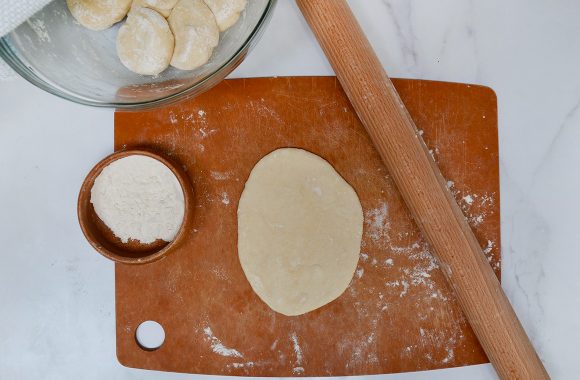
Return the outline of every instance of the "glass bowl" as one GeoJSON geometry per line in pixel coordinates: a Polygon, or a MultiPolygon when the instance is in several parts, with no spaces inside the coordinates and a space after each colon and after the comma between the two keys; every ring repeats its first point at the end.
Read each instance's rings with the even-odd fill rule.
{"type": "Polygon", "coordinates": [[[194,96],[212,87],[223,79],[240,64],[259,38],[271,15],[276,0],[249,0],[237,23],[220,35],[220,41],[208,63],[192,71],[184,71],[170,67],[157,76],[146,76],[133,73],[123,66],[116,53],[116,38],[121,22],[104,31],[91,31],[78,24],[69,11],[65,0],[55,0],[15,30],[0,39],[0,56],[20,75],[38,87],[60,97],[85,105],[125,109],[150,107],[175,101],[184,97],[194,96]]]}

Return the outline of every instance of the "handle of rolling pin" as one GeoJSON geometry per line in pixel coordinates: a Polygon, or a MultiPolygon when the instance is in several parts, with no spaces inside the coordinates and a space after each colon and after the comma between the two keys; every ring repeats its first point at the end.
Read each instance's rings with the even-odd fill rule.
{"type": "Polygon", "coordinates": [[[480,247],[464,216],[447,188],[441,173],[430,155],[409,114],[345,0],[297,0],[298,5],[334,69],[339,80],[394,180],[414,218],[432,248],[449,283],[454,291],[469,322],[491,362],[501,379],[550,379],[548,374],[534,349],[480,247]]]}

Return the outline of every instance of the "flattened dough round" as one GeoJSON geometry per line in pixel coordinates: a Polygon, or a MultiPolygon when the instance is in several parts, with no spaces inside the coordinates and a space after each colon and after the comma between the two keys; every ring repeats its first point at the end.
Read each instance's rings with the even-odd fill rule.
{"type": "Polygon", "coordinates": [[[214,14],[218,24],[220,31],[224,31],[236,23],[239,18],[240,14],[246,6],[248,0],[204,0],[204,1],[214,14]]]}
{"type": "Polygon", "coordinates": [[[167,22],[163,16],[157,12],[151,9],[141,7],[131,11],[125,23],[119,30],[117,38],[117,53],[122,63],[130,70],[139,74],[148,75],[157,75],[168,67],[174,50],[174,38],[167,22]]]}
{"type": "Polygon", "coordinates": [[[300,315],[321,307],[339,297],[349,285],[357,266],[363,229],[363,212],[358,196],[350,185],[321,157],[300,149],[286,148],[274,151],[262,158],[253,169],[242,193],[238,208],[238,253],[242,268],[253,289],[262,300],[275,311],[290,316],[300,315]]]}
{"type": "Polygon", "coordinates": [[[144,7],[152,9],[156,11],[166,18],[169,17],[172,10],[179,0],[133,0],[131,8],[133,10],[139,7],[144,7]]]}
{"type": "Polygon", "coordinates": [[[67,5],[72,15],[80,24],[89,29],[97,31],[103,30],[108,28],[117,22],[122,20],[127,14],[131,6],[132,0],[67,0],[67,5]]]}
{"type": "Polygon", "coordinates": [[[202,0],[180,0],[173,9],[168,19],[170,27],[175,37],[175,49],[171,62],[171,66],[184,70],[192,70],[206,63],[210,58],[214,48],[218,45],[219,39],[219,30],[214,15],[202,0]]]}

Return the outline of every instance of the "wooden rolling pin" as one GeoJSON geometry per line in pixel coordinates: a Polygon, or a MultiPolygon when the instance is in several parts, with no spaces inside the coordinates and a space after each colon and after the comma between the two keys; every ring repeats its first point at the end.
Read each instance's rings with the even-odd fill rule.
{"type": "Polygon", "coordinates": [[[386,165],[414,218],[430,245],[469,322],[491,362],[501,379],[549,379],[549,376],[527,336],[464,216],[448,189],[445,181],[418,132],[414,123],[345,0],[297,0],[298,5],[334,69],[341,84],[386,165]]]}

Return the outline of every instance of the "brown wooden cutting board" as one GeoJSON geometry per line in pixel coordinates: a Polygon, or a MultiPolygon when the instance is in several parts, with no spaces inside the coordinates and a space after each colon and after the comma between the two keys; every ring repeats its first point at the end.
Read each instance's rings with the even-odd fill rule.
{"type": "MultiPolygon", "coordinates": [[[[158,151],[185,168],[193,183],[195,196],[194,222],[185,245],[161,261],[141,266],[116,265],[117,358],[125,366],[148,369],[207,374],[264,376],[330,376],[375,374],[443,368],[488,362],[486,357],[466,321],[437,264],[407,210],[399,194],[335,77],[295,77],[228,80],[200,96],[174,105],[145,112],[117,112],[115,116],[115,150],[143,147],[158,151]],[[280,147],[299,147],[324,157],[356,189],[366,217],[359,264],[350,286],[338,299],[319,309],[295,318],[275,313],[255,295],[245,277],[237,257],[237,203],[252,167],[266,154],[280,147]],[[145,320],[156,320],[165,328],[166,340],[156,351],[144,351],[135,341],[135,328],[145,320]]],[[[496,96],[491,89],[481,86],[413,80],[393,80],[396,87],[433,154],[498,276],[500,272],[500,225],[496,96]]]]}

